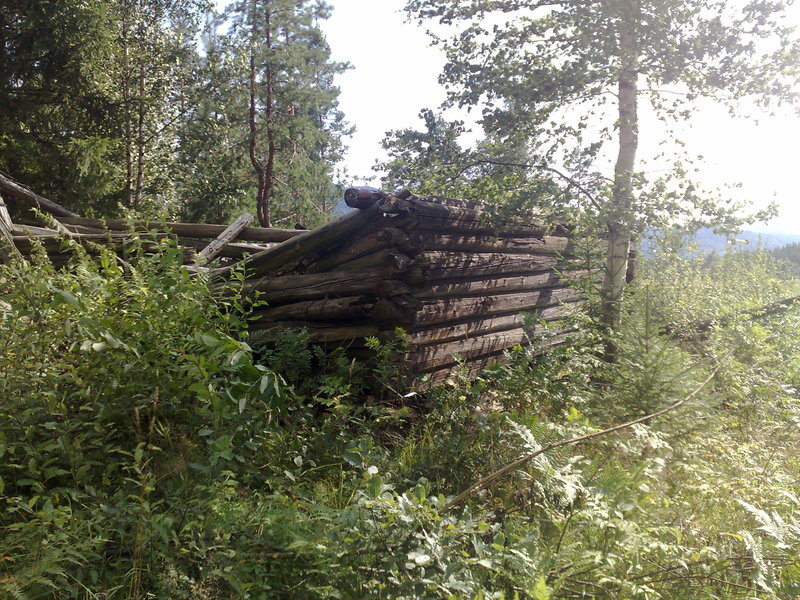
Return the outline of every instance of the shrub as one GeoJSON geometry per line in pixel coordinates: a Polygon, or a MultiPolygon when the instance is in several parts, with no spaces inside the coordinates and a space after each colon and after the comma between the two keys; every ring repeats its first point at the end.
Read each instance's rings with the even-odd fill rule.
{"type": "Polygon", "coordinates": [[[280,378],[269,370],[253,363],[249,348],[230,333],[240,317],[220,310],[202,277],[192,277],[182,266],[182,251],[165,243],[157,254],[134,253],[127,262],[104,252],[96,262],[80,255],[68,269],[58,270],[45,261],[0,265],[0,459],[0,548],[0,591],[40,597],[48,592],[57,597],[75,597],[90,588],[94,593],[139,595],[158,568],[158,556],[181,550],[187,517],[197,508],[205,487],[224,480],[259,454],[258,433],[266,429],[285,393],[280,378]]]}

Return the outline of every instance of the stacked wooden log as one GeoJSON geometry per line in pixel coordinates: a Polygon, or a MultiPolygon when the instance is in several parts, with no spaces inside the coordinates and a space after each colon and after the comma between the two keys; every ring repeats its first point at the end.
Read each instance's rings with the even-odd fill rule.
{"type": "Polygon", "coordinates": [[[186,264],[203,264],[218,257],[222,263],[232,262],[257,253],[301,234],[302,230],[262,228],[249,226],[253,216],[246,213],[230,225],[149,221],[132,221],[121,219],[94,219],[81,217],[54,202],[35,193],[0,173],[0,232],[7,246],[27,258],[37,245],[46,252],[54,264],[59,265],[69,261],[76,243],[92,253],[102,246],[124,254],[135,237],[137,248],[154,248],[157,241],[172,237],[184,250],[186,264]],[[12,222],[3,200],[4,196],[13,203],[41,211],[39,217],[31,214],[12,222]]]}
{"type": "MultiPolygon", "coordinates": [[[[262,340],[277,340],[289,329],[306,329],[313,341],[346,346],[354,351],[362,347],[365,336],[389,337],[397,326],[409,332],[410,348],[405,360],[415,374],[428,374],[432,383],[442,380],[461,359],[474,373],[512,347],[537,340],[547,324],[549,334],[543,346],[564,343],[570,330],[564,321],[581,303],[581,296],[570,284],[587,273],[574,266],[570,230],[531,221],[500,228],[493,225],[484,206],[463,201],[416,197],[406,192],[395,196],[349,197],[347,203],[360,209],[319,229],[310,231],[247,259],[246,293],[262,292],[269,306],[257,309],[252,327],[262,340]],[[526,326],[526,314],[536,313],[537,326],[526,326]]],[[[216,270],[221,277],[228,272],[229,267],[216,270]]]]}
{"type": "Polygon", "coordinates": [[[123,253],[129,248],[132,240],[137,239],[137,245],[146,249],[155,247],[155,242],[167,238],[174,239],[184,250],[186,263],[206,262],[213,258],[219,257],[223,263],[235,261],[269,248],[302,232],[298,230],[288,230],[251,227],[246,227],[228,240],[224,240],[214,252],[213,256],[203,255],[226,229],[226,225],[162,222],[143,222],[114,219],[105,220],[76,217],[60,217],[57,223],[61,226],[57,229],[43,220],[36,226],[33,219],[24,219],[23,223],[12,224],[11,230],[12,236],[11,241],[23,256],[29,256],[35,246],[41,246],[56,265],[65,263],[72,254],[73,242],[81,245],[91,253],[101,246],[123,253]]]}
{"type": "Polygon", "coordinates": [[[408,331],[410,346],[404,360],[413,374],[425,374],[436,384],[461,362],[473,373],[518,344],[536,343],[543,348],[564,342],[570,332],[567,319],[582,303],[571,282],[588,273],[575,266],[570,230],[562,226],[549,226],[533,218],[496,227],[486,206],[472,202],[431,197],[416,197],[406,191],[392,196],[379,191],[354,188],[345,193],[346,202],[356,211],[311,231],[252,228],[247,213],[230,225],[149,222],[82,218],[0,175],[0,193],[51,214],[49,218],[12,223],[4,206],[0,204],[0,231],[9,249],[25,257],[39,244],[57,265],[67,261],[74,242],[95,250],[98,243],[124,253],[134,237],[140,247],[171,236],[184,249],[186,262],[193,271],[208,269],[212,276],[225,280],[236,268],[245,270],[244,296],[267,301],[255,305],[252,324],[256,339],[269,343],[279,340],[289,330],[306,329],[312,342],[348,347],[354,354],[366,354],[365,337],[390,338],[398,326],[408,331]],[[525,316],[535,314],[533,325],[525,316]]]}

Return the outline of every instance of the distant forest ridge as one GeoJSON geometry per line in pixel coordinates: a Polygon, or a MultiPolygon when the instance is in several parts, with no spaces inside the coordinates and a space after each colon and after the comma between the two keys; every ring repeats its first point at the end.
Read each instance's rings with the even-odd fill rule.
{"type": "MultiPolygon", "coordinates": [[[[735,242],[730,241],[726,236],[717,234],[708,228],[703,228],[696,233],[692,241],[692,251],[699,253],[721,253],[730,249],[753,250],[760,249],[769,250],[778,256],[800,262],[800,234],[769,232],[758,232],[750,230],[744,230],[732,238],[735,242]]],[[[647,235],[642,244],[642,252],[647,255],[652,255],[654,245],[652,235],[647,235]]]]}

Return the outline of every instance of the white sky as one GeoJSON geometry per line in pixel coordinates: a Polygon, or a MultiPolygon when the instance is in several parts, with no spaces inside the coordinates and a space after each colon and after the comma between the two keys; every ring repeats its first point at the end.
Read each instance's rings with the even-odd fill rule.
{"type": "MultiPolygon", "coordinates": [[[[436,108],[445,97],[436,80],[445,62],[439,50],[429,47],[425,31],[414,24],[405,23],[402,9],[406,0],[328,0],[334,7],[332,18],[322,24],[336,60],[349,62],[354,67],[337,79],[341,90],[340,107],[357,130],[350,140],[344,166],[348,173],[347,182],[356,185],[367,183],[376,174],[371,170],[376,160],[385,157],[380,143],[388,130],[422,126],[417,116],[422,107],[436,108]]],[[[735,197],[752,201],[757,207],[773,200],[779,203],[782,213],[765,228],[774,231],[800,233],[800,113],[790,111],[779,117],[762,117],[757,123],[729,117],[726,110],[710,108],[701,112],[687,128],[683,136],[689,152],[704,155],[703,182],[710,187],[741,183],[742,187],[731,192],[735,197]]],[[[648,132],[643,126],[641,138],[645,146],[648,132]]],[[[639,156],[648,154],[646,146],[639,156]]]]}

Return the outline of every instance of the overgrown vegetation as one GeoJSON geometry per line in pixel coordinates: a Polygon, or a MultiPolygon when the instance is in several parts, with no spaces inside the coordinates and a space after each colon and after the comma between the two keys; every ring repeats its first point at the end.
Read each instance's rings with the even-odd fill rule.
{"type": "Polygon", "coordinates": [[[156,256],[133,251],[124,261],[108,253],[96,261],[78,257],[68,269],[56,270],[45,262],[0,266],[2,332],[0,430],[0,596],[23,598],[642,598],[792,598],[800,594],[800,462],[795,451],[800,440],[800,316],[796,309],[765,318],[738,318],[735,310],[782,296],[795,284],[791,273],[767,254],[730,254],[714,262],[660,257],[644,269],[626,311],[615,365],[598,360],[599,339],[584,322],[575,345],[537,358],[520,347],[509,366],[496,366],[473,381],[454,373],[445,385],[424,395],[407,394],[392,378],[391,347],[375,340],[373,349],[384,358],[376,373],[338,353],[326,354],[299,336],[268,352],[255,353],[246,343],[246,316],[233,289],[224,303],[214,300],[205,281],[187,275],[178,251],[166,243],[156,256]],[[715,369],[714,377],[687,404],[657,420],[540,455],[453,507],[447,501],[482,477],[547,444],[607,427],[664,408],[694,391],[715,369]],[[684,323],[716,317],[694,299],[700,293],[718,298],[732,318],[684,340],[684,323]],[[676,333],[663,335],[668,322],[676,333]]]}

